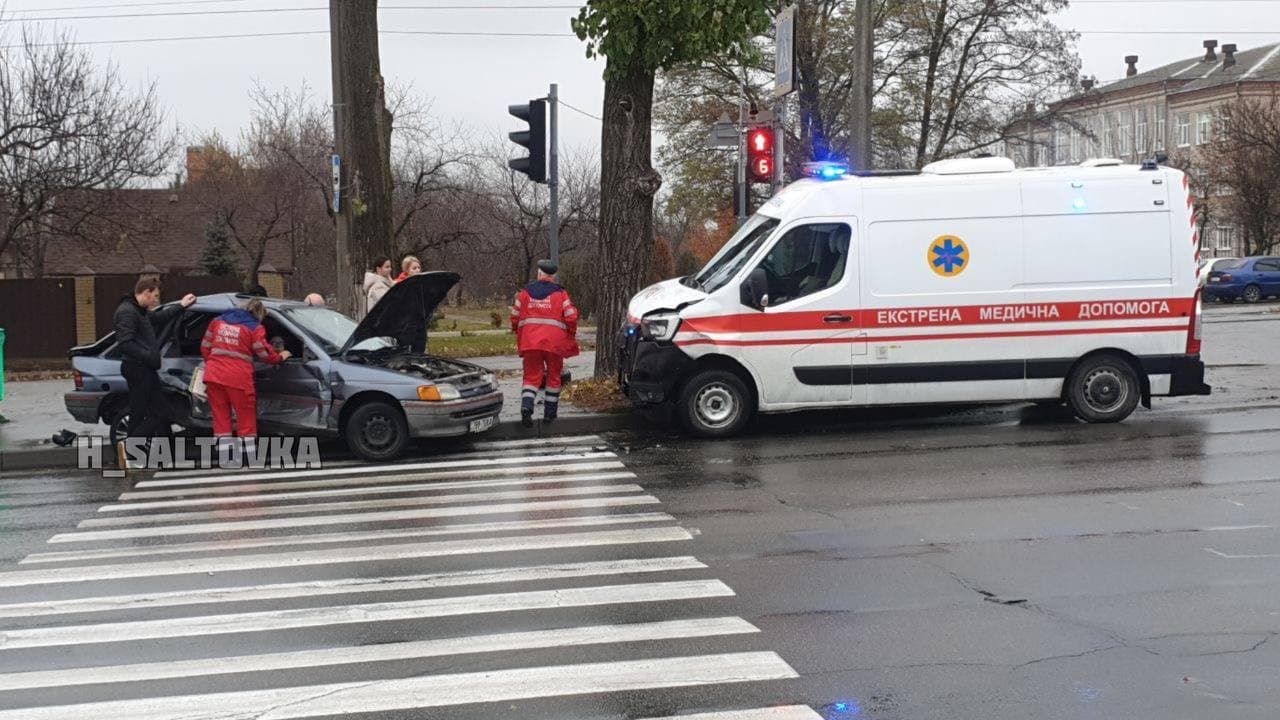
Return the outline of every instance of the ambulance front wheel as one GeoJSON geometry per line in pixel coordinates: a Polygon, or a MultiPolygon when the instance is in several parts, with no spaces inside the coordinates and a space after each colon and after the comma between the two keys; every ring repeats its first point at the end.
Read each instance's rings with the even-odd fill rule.
{"type": "Polygon", "coordinates": [[[714,438],[731,436],[740,432],[749,421],[753,413],[751,394],[741,379],[731,372],[723,370],[706,370],[692,377],[684,386],[678,399],[677,412],[682,424],[690,432],[701,437],[714,438]]]}
{"type": "Polygon", "coordinates": [[[1068,378],[1067,403],[1077,417],[1091,423],[1114,423],[1125,419],[1135,410],[1141,398],[1142,389],[1137,373],[1131,364],[1124,358],[1108,353],[1087,358],[1076,365],[1068,378]]]}

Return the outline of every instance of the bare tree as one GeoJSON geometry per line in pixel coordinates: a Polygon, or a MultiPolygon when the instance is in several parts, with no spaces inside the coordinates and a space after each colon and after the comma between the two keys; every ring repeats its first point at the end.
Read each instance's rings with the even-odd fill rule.
{"type": "Polygon", "coordinates": [[[1246,255],[1270,255],[1280,242],[1280,95],[1273,94],[1265,97],[1242,98],[1225,107],[1217,116],[1214,140],[1203,151],[1203,163],[1207,170],[1207,176],[1220,197],[1225,213],[1241,229],[1246,255]]]}
{"type": "Polygon", "coordinates": [[[73,238],[88,244],[104,244],[128,229],[128,213],[120,213],[116,195],[110,192],[165,173],[176,146],[176,135],[162,109],[154,83],[135,90],[127,87],[113,64],[101,67],[64,34],[49,39],[24,27],[18,42],[8,46],[0,35],[0,257],[10,255],[23,273],[43,275],[45,250],[51,237],[73,238]]]}

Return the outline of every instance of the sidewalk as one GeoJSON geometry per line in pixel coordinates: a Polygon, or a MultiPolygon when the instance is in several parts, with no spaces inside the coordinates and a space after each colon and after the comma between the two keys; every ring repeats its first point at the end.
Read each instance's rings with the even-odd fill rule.
{"type": "MultiPolygon", "coordinates": [[[[74,387],[70,379],[57,380],[13,381],[5,384],[5,398],[0,404],[0,413],[11,422],[0,424],[0,452],[55,447],[50,440],[53,434],[66,429],[81,435],[106,433],[106,425],[86,425],[76,422],[65,409],[63,394],[74,387]]],[[[499,383],[504,395],[504,405],[499,422],[518,422],[520,418],[521,370],[520,358],[513,356],[471,358],[467,361],[489,368],[499,375],[499,383]]],[[[585,353],[566,362],[566,368],[576,379],[590,377],[594,364],[594,351],[585,353]]],[[[587,418],[598,414],[580,410],[565,402],[559,415],[566,418],[587,418]]]]}

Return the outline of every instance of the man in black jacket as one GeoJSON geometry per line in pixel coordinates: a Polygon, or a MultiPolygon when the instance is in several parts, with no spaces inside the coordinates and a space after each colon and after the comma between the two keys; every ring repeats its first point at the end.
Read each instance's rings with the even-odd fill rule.
{"type": "Polygon", "coordinates": [[[161,365],[160,347],[157,332],[197,300],[193,294],[186,294],[178,304],[152,312],[160,303],[160,283],[157,279],[145,278],[137,282],[132,296],[125,296],[114,313],[113,322],[116,337],[123,354],[121,370],[128,386],[129,402],[129,421],[127,435],[131,437],[151,437],[165,420],[161,412],[160,383],[157,371],[161,365]]]}

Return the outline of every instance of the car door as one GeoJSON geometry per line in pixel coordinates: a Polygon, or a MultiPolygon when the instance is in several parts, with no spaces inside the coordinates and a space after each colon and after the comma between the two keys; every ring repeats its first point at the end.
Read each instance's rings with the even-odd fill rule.
{"type": "Polygon", "coordinates": [[[1257,280],[1264,294],[1268,296],[1280,295],[1280,258],[1264,258],[1257,261],[1254,268],[1257,280]]]}
{"type": "Polygon", "coordinates": [[[325,428],[332,396],[326,381],[328,358],[313,347],[285,320],[272,310],[264,322],[268,339],[281,348],[289,350],[294,356],[278,365],[255,362],[255,377],[259,423],[264,433],[285,433],[312,432],[325,428]]]}
{"type": "Polygon", "coordinates": [[[853,250],[853,224],[843,219],[806,219],[786,229],[757,265],[766,275],[769,300],[760,320],[767,334],[755,351],[757,371],[776,381],[763,383],[766,403],[824,405],[860,402],[858,395],[864,386],[854,384],[853,356],[859,347],[865,353],[858,309],[859,281],[853,250]]]}
{"type": "Polygon", "coordinates": [[[189,391],[192,376],[195,370],[203,361],[200,351],[200,344],[208,325],[219,313],[197,307],[187,310],[172,327],[166,328],[161,340],[162,356],[159,375],[167,409],[171,420],[191,429],[209,429],[213,425],[207,401],[192,396],[189,391]]]}

